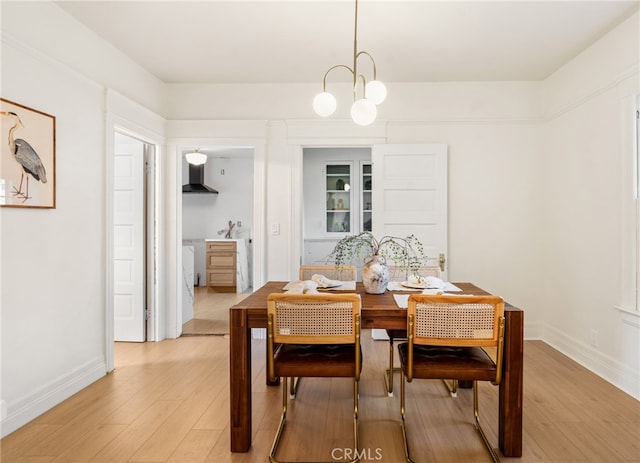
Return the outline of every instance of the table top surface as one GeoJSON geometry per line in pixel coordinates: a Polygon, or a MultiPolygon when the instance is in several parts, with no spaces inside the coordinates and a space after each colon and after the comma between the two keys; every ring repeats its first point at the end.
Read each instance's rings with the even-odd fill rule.
{"type": "MultiPolygon", "coordinates": [[[[398,307],[393,296],[395,294],[402,294],[421,293],[414,291],[385,291],[385,293],[377,295],[366,293],[361,282],[356,282],[356,292],[362,296],[362,311],[373,311],[380,310],[391,311],[395,310],[406,313],[406,309],[402,309],[398,307]]],[[[282,293],[287,281],[270,281],[256,290],[246,298],[233,306],[230,310],[241,310],[262,309],[266,310],[267,304],[267,296],[271,293],[282,293]]],[[[483,290],[472,283],[465,282],[457,283],[452,283],[463,291],[455,294],[489,295],[490,293],[483,290]]],[[[512,306],[505,301],[505,310],[521,310],[512,306]]],[[[326,292],[339,292],[334,289],[326,292]]]]}

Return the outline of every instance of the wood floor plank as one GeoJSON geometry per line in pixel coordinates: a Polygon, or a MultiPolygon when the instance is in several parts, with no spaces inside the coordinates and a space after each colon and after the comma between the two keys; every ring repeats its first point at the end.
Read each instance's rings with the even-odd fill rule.
{"type": "Polygon", "coordinates": [[[137,418],[122,432],[113,440],[92,458],[89,461],[93,463],[122,463],[131,461],[132,456],[142,447],[147,440],[158,428],[177,408],[181,404],[177,401],[156,401],[137,418]]]}
{"type": "Polygon", "coordinates": [[[217,440],[220,439],[223,430],[203,429],[192,429],[184,438],[169,457],[167,462],[172,463],[203,463],[207,457],[217,440]]]}
{"type": "Polygon", "coordinates": [[[98,453],[126,429],[126,425],[98,425],[91,428],[81,439],[65,448],[53,461],[55,463],[83,462],[88,461],[98,453]]]}

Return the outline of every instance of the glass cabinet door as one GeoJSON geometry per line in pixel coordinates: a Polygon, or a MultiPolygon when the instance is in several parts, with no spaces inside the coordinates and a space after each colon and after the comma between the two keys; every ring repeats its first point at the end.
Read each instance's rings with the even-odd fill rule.
{"type": "Polygon", "coordinates": [[[372,231],[372,165],[369,163],[362,163],[361,166],[362,195],[361,204],[362,215],[361,217],[362,231],[372,231]]]}
{"type": "Polygon", "coordinates": [[[351,164],[326,164],[326,233],[351,233],[351,164]]]}

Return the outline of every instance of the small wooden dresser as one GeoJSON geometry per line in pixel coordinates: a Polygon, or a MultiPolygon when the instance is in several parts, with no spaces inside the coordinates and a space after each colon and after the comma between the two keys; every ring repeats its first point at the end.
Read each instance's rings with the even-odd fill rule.
{"type": "Polygon", "coordinates": [[[208,288],[221,292],[236,292],[237,254],[237,242],[231,241],[206,241],[207,282],[208,288]]]}

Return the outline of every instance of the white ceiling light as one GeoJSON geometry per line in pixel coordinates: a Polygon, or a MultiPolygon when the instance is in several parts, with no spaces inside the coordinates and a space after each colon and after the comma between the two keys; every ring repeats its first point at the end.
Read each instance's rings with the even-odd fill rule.
{"type": "Polygon", "coordinates": [[[386,99],[387,91],[385,85],[376,79],[376,64],[372,57],[367,51],[357,51],[358,0],[355,0],[355,17],[353,63],[352,67],[340,64],[332,67],[325,73],[323,80],[323,91],[316,96],[313,101],[313,106],[314,110],[319,116],[326,117],[331,115],[335,112],[337,105],[336,98],[330,93],[326,91],[326,84],[329,73],[336,68],[343,68],[348,70],[353,75],[353,102],[351,110],[352,119],[359,125],[368,125],[375,121],[377,114],[377,110],[376,105],[380,104],[386,99]],[[371,60],[373,67],[373,79],[367,83],[364,75],[358,73],[357,63],[358,59],[361,55],[366,55],[371,60]],[[362,98],[357,98],[358,88],[359,84],[362,90],[362,98]]]}
{"type": "Polygon", "coordinates": [[[199,152],[199,148],[196,148],[194,152],[187,153],[185,156],[188,163],[194,165],[200,165],[205,164],[207,160],[207,156],[204,154],[199,152]]]}

